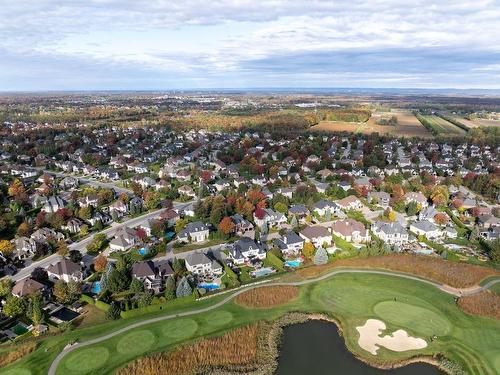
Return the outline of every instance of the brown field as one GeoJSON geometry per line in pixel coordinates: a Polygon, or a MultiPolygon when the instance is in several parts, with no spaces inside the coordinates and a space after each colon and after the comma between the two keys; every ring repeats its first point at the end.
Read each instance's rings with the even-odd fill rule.
{"type": "Polygon", "coordinates": [[[259,328],[258,324],[239,328],[230,331],[219,337],[201,339],[193,343],[179,347],[171,352],[163,353],[158,353],[137,359],[115,373],[118,375],[165,375],[192,374],[213,367],[220,367],[228,369],[236,367],[247,366],[256,363],[258,354],[259,328]]]}
{"type": "Polygon", "coordinates": [[[472,121],[472,122],[478,126],[500,126],[500,120],[496,120],[480,119],[476,119],[472,121]]]}
{"type": "Polygon", "coordinates": [[[479,124],[475,123],[475,122],[462,117],[452,116],[451,117],[461,123],[470,128],[475,128],[479,127],[479,124]]]}
{"type": "Polygon", "coordinates": [[[394,112],[380,112],[374,113],[370,119],[364,123],[337,122],[335,121],[323,121],[311,128],[312,131],[325,132],[355,132],[365,134],[377,132],[382,135],[389,135],[397,137],[411,137],[432,138],[433,136],[418,120],[413,114],[403,111],[396,111],[394,112]],[[398,122],[397,126],[383,125],[376,124],[381,117],[389,117],[392,116],[396,116],[398,122]]]}
{"type": "Polygon", "coordinates": [[[299,289],[294,286],[270,286],[250,290],[242,294],[238,295],[235,299],[237,303],[246,307],[255,308],[269,307],[283,304],[295,298],[299,295],[299,289]]]}
{"type": "Polygon", "coordinates": [[[405,254],[390,254],[392,255],[377,256],[362,258],[343,259],[321,266],[310,267],[297,270],[295,274],[305,278],[317,276],[337,267],[361,267],[385,269],[411,274],[432,280],[457,288],[465,288],[478,285],[482,280],[490,276],[500,275],[500,272],[490,268],[464,263],[449,262],[437,257],[422,256],[405,254]]]}
{"type": "Polygon", "coordinates": [[[0,368],[4,367],[12,363],[28,354],[32,352],[36,349],[37,345],[35,342],[29,342],[27,343],[16,347],[11,351],[7,353],[0,355],[0,368]]]}
{"type": "Polygon", "coordinates": [[[461,309],[467,313],[474,315],[477,315],[495,319],[500,319],[500,295],[495,294],[489,291],[487,291],[474,295],[460,298],[458,304],[461,309]]]}

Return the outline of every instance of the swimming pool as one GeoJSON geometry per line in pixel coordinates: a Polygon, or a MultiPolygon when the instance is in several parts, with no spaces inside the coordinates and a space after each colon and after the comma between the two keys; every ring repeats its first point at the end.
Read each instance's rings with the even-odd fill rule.
{"type": "Polygon", "coordinates": [[[91,292],[95,294],[99,294],[101,292],[101,288],[100,281],[96,281],[93,285],[91,291],[91,292]]]}
{"type": "Polygon", "coordinates": [[[199,285],[198,283],[198,288],[202,288],[208,290],[212,290],[219,289],[220,287],[218,284],[214,283],[200,283],[199,285]]]}
{"type": "Polygon", "coordinates": [[[139,249],[138,252],[141,256],[145,256],[148,252],[148,249],[147,249],[143,247],[144,248],[139,249]]]}
{"type": "Polygon", "coordinates": [[[265,267],[267,268],[262,268],[258,270],[251,272],[251,275],[255,277],[261,277],[266,276],[275,272],[275,270],[269,267],[265,267]]]}
{"type": "Polygon", "coordinates": [[[284,265],[290,267],[294,267],[292,268],[299,267],[301,265],[302,261],[300,259],[296,259],[294,260],[289,260],[285,261],[284,265]]]}

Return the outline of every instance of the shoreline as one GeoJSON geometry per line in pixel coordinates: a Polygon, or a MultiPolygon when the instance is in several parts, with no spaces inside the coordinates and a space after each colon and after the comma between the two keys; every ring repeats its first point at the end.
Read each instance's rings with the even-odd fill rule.
{"type": "Polygon", "coordinates": [[[440,354],[434,356],[426,355],[415,356],[407,359],[399,360],[383,363],[370,360],[352,351],[346,343],[343,330],[339,321],[332,317],[325,314],[317,313],[308,313],[292,312],[284,315],[273,322],[264,323],[262,328],[270,328],[263,332],[259,340],[260,348],[256,357],[256,362],[237,368],[230,369],[214,368],[198,372],[199,374],[222,375],[230,375],[242,373],[253,375],[271,375],[275,373],[279,362],[280,348],[282,344],[283,334],[284,328],[297,324],[300,324],[315,320],[322,321],[335,324],[346,348],[356,359],[374,368],[385,370],[401,368],[414,363],[426,363],[434,366],[447,375],[456,375],[457,372],[445,366],[443,360],[448,361],[445,357],[440,354]]]}

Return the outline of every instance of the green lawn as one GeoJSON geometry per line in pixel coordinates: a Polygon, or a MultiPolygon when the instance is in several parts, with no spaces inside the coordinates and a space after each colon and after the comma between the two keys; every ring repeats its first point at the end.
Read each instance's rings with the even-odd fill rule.
{"type": "MultiPolygon", "coordinates": [[[[466,315],[457,307],[452,297],[427,284],[391,276],[368,274],[342,274],[317,283],[302,286],[300,296],[289,304],[269,309],[247,309],[230,302],[210,312],[155,323],[140,327],[97,344],[76,350],[65,357],[58,368],[58,374],[70,375],[95,373],[110,374],[113,370],[146,353],[167,350],[179,344],[201,336],[216,335],[232,328],[260,320],[273,320],[289,311],[318,312],[328,314],[340,322],[348,348],[356,354],[366,359],[384,362],[406,359],[415,355],[443,353],[452,360],[458,362],[472,375],[500,373],[500,321],[466,315]],[[403,352],[393,352],[383,348],[379,349],[377,356],[373,356],[359,347],[357,343],[358,335],[356,327],[365,323],[368,318],[380,319],[386,323],[388,330],[405,329],[413,336],[425,339],[429,345],[426,349],[403,352]],[[436,335],[437,339],[431,342],[428,337],[436,335]]],[[[72,332],[65,335],[46,338],[37,351],[4,370],[2,374],[45,374],[52,360],[70,339],[87,340],[123,326],[139,319],[126,319],[72,332]]],[[[192,303],[198,308],[214,304],[224,297],[218,296],[211,299],[192,303]]]]}

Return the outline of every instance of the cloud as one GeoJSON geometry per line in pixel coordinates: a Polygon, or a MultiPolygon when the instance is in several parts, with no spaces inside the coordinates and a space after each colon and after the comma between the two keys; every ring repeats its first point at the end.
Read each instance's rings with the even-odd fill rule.
{"type": "Polygon", "coordinates": [[[500,44],[494,43],[500,32],[500,6],[497,1],[441,1],[437,4],[430,0],[314,1],[280,0],[258,1],[202,1],[188,0],[177,2],[162,0],[151,1],[111,0],[19,0],[4,4],[0,9],[0,89],[72,87],[117,88],[126,84],[154,88],[164,88],[204,85],[215,87],[246,85],[283,86],[294,84],[303,86],[330,85],[409,85],[435,87],[443,86],[500,87],[499,78],[490,74],[498,71],[500,44]]]}

